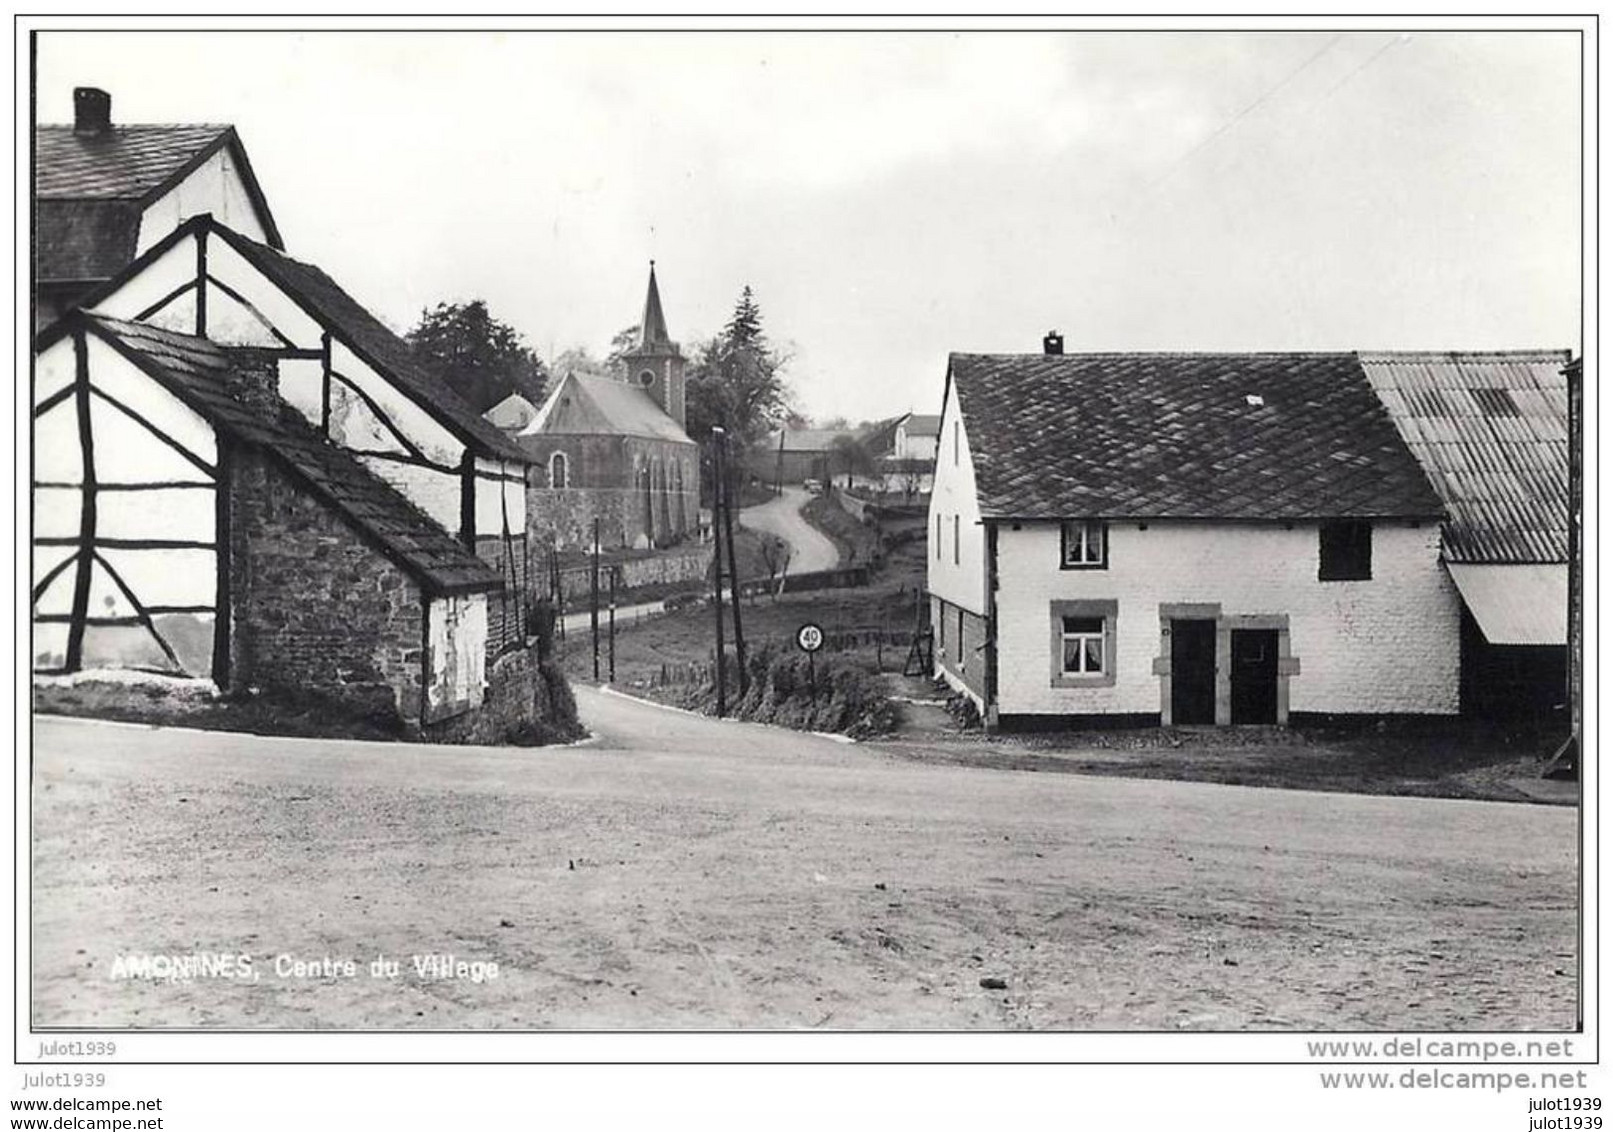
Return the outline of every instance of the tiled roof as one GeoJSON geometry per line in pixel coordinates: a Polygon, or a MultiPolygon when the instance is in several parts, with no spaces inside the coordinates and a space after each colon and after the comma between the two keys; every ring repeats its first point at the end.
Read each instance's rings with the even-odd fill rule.
{"type": "Polygon", "coordinates": [[[1341,517],[1437,517],[1442,507],[1351,354],[1113,354],[951,355],[949,372],[971,448],[981,509],[986,517],[1055,518],[1174,518],[1284,520],[1341,517]]]}
{"type": "Polygon", "coordinates": [[[349,295],[323,271],[249,239],[216,222],[211,227],[260,271],[304,305],[317,320],[327,325],[360,356],[402,386],[404,391],[438,410],[460,437],[487,455],[522,461],[528,459],[517,444],[484,418],[441,379],[418,363],[407,343],[349,295]]]}
{"type": "Polygon", "coordinates": [[[641,387],[610,378],[572,374],[561,381],[533,419],[518,435],[525,437],[548,435],[621,435],[692,444],[686,432],[641,387]]]}
{"type": "Polygon", "coordinates": [[[403,496],[313,429],[296,410],[282,403],[277,416],[237,400],[226,391],[226,378],[233,364],[230,351],[207,340],[95,314],[77,316],[159,383],[222,431],[278,460],[315,494],[432,593],[462,593],[499,589],[501,577],[403,496]]]}
{"type": "Polygon", "coordinates": [[[203,153],[222,143],[231,131],[229,125],[119,125],[101,133],[79,133],[70,125],[39,125],[35,132],[35,196],[42,199],[115,199],[142,201],[159,190],[203,153]]]}
{"type": "Polygon", "coordinates": [[[1559,563],[1568,561],[1569,462],[1567,350],[1481,353],[1362,353],[1360,363],[1411,452],[1417,457],[1449,513],[1443,529],[1443,556],[1453,563],[1559,563]]]}
{"type": "Polygon", "coordinates": [[[130,264],[135,257],[141,214],[138,205],[122,200],[41,200],[35,205],[35,277],[38,282],[86,282],[109,278],[130,264]]]}

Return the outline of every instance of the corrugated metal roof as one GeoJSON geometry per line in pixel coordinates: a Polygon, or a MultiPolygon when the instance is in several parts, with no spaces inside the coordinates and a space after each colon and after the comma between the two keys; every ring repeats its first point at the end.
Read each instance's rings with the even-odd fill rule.
{"type": "Polygon", "coordinates": [[[1567,640],[1568,570],[1567,564],[1488,565],[1449,563],[1448,568],[1467,606],[1489,643],[1497,645],[1565,645],[1567,640]]]}
{"type": "Polygon", "coordinates": [[[1446,506],[1448,517],[1443,529],[1444,557],[1452,563],[1546,563],[1567,561],[1569,447],[1567,386],[1563,371],[1571,357],[1566,350],[1473,353],[1362,353],[1359,360],[1396,427],[1446,506]]]}
{"type": "Polygon", "coordinates": [[[635,385],[609,378],[571,374],[562,380],[533,419],[518,435],[524,437],[543,435],[622,435],[693,444],[687,434],[646,391],[635,385]]]}

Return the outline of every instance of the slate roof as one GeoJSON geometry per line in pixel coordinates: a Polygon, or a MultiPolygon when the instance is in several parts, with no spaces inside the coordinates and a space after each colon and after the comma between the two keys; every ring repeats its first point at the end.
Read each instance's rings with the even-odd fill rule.
{"type": "Polygon", "coordinates": [[[670,338],[665,320],[652,259],[644,313],[641,322],[641,334],[638,352],[646,354],[677,352],[677,346],[670,338]]]}
{"type": "Polygon", "coordinates": [[[69,125],[40,124],[34,132],[34,195],[37,207],[36,272],[41,282],[108,278],[132,262],[141,212],[219,150],[227,147],[272,246],[282,246],[281,238],[236,131],[229,125],[116,125],[100,133],[79,132],[69,125]]]}
{"type": "Polygon", "coordinates": [[[1360,363],[1409,449],[1421,464],[1449,513],[1443,528],[1443,557],[1451,563],[1564,563],[1568,562],[1569,454],[1568,388],[1564,371],[1570,361],[1569,351],[1513,351],[1480,353],[1362,353],[1360,363]]]}
{"type": "Polygon", "coordinates": [[[545,435],[624,435],[693,445],[693,441],[645,390],[635,385],[609,378],[568,373],[551,394],[534,418],[518,435],[524,438],[545,435]]]}
{"type": "Polygon", "coordinates": [[[939,415],[923,414],[908,414],[904,421],[907,435],[915,437],[932,437],[937,436],[939,432],[941,419],[939,415]]]}
{"type": "Polygon", "coordinates": [[[315,319],[331,328],[351,349],[417,399],[439,410],[438,416],[465,441],[486,455],[525,462],[529,459],[518,445],[483,417],[451,387],[416,360],[407,343],[349,295],[322,270],[248,238],[212,220],[209,226],[255,267],[301,304],[315,319]]]}
{"type": "Polygon", "coordinates": [[[1387,517],[1432,518],[1442,515],[1441,504],[1351,354],[1295,353],[1209,354],[1110,353],[1051,355],[951,355],[948,380],[957,395],[974,464],[980,507],[986,518],[1152,518],[1280,520],[1387,517]]]}
{"type": "Polygon", "coordinates": [[[77,318],[220,431],[269,455],[429,592],[443,594],[497,590],[504,584],[496,573],[415,506],[344,450],[328,442],[294,409],[282,402],[277,416],[237,400],[226,391],[226,379],[233,364],[230,351],[204,339],[100,315],[80,313],[77,318]]]}

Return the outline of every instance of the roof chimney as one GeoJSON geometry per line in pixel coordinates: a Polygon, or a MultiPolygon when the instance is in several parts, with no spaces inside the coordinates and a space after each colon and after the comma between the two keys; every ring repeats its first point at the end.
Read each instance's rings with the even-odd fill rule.
{"type": "Polygon", "coordinates": [[[111,131],[111,97],[108,92],[92,87],[76,87],[74,91],[74,129],[76,134],[101,134],[111,131]]]}
{"type": "Polygon", "coordinates": [[[1044,337],[1043,342],[1044,354],[1049,355],[1063,355],[1063,336],[1055,330],[1049,332],[1044,337]]]}

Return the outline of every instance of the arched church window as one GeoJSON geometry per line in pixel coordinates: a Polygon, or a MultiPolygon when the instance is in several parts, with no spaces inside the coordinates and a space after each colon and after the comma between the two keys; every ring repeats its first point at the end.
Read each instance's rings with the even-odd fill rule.
{"type": "Polygon", "coordinates": [[[569,476],[568,461],[565,453],[558,451],[552,454],[549,463],[550,488],[563,489],[569,487],[569,476]]]}

